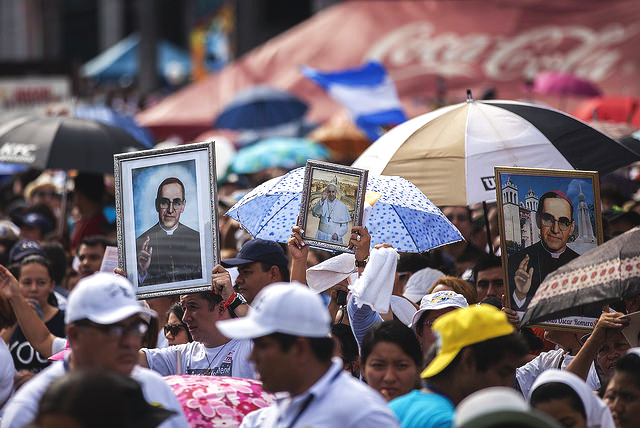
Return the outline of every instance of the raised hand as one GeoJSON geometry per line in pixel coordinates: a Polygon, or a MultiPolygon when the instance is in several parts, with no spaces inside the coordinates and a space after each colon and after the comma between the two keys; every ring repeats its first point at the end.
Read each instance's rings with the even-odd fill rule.
{"type": "Polygon", "coordinates": [[[18,282],[16,279],[6,267],[0,265],[0,291],[7,299],[11,299],[13,296],[17,296],[19,293],[19,287],[18,282]]]}
{"type": "Polygon", "coordinates": [[[218,264],[213,267],[212,271],[211,280],[211,291],[222,296],[223,300],[226,301],[230,298],[234,291],[231,281],[231,277],[228,271],[224,267],[218,264]]]}
{"type": "Polygon", "coordinates": [[[520,320],[518,315],[516,311],[505,306],[505,296],[504,293],[501,297],[502,303],[502,309],[500,310],[506,314],[508,322],[514,326],[516,328],[520,327],[519,326],[520,320]]]}
{"type": "Polygon", "coordinates": [[[292,233],[290,237],[287,241],[288,249],[292,259],[304,261],[305,265],[307,260],[308,250],[308,246],[304,243],[303,236],[304,230],[299,226],[293,226],[292,233]]]}
{"type": "Polygon", "coordinates": [[[535,268],[531,267],[527,270],[529,259],[529,255],[526,255],[520,264],[518,268],[515,273],[514,280],[516,287],[515,291],[516,295],[520,300],[525,299],[527,294],[530,290],[534,269],[535,268]]]}
{"type": "Polygon", "coordinates": [[[354,226],[351,231],[351,236],[349,242],[349,248],[355,248],[355,256],[356,260],[361,261],[366,259],[369,257],[369,253],[370,243],[371,237],[366,227],[360,226],[354,226]]]}
{"type": "Polygon", "coordinates": [[[144,276],[146,274],[150,266],[153,248],[150,244],[150,238],[148,235],[143,243],[142,247],[137,256],[137,260],[138,274],[144,276]]]}

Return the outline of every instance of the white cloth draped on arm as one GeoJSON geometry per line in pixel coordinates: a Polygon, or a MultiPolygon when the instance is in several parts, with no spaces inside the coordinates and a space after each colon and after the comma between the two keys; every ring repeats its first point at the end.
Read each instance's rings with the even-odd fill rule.
{"type": "Polygon", "coordinates": [[[356,282],[349,287],[355,299],[355,303],[359,307],[365,304],[369,305],[376,311],[380,313],[385,313],[389,311],[390,301],[393,289],[398,258],[398,252],[393,248],[380,248],[372,250],[369,260],[363,272],[356,282]]]}

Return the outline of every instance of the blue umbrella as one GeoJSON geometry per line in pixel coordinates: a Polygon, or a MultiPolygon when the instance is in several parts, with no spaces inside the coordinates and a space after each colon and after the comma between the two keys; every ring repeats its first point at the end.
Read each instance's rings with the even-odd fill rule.
{"type": "Polygon", "coordinates": [[[93,105],[89,106],[78,106],[75,110],[75,116],[79,118],[93,120],[123,129],[135,138],[147,148],[152,148],[155,144],[154,138],[147,129],[137,124],[133,118],[124,115],[108,107],[100,105],[93,105]]]}
{"type": "Polygon", "coordinates": [[[291,169],[305,164],[308,159],[314,159],[323,160],[328,158],[329,154],[329,150],[322,144],[311,140],[299,138],[269,138],[252,145],[244,148],[237,152],[231,165],[231,172],[239,174],[248,174],[274,167],[280,167],[286,169],[291,169]]]}
{"type": "MultiPolygon", "coordinates": [[[[422,252],[443,245],[462,240],[462,236],[437,207],[413,184],[401,177],[393,176],[368,176],[367,191],[378,192],[380,196],[366,216],[364,223],[371,235],[371,245],[390,242],[398,251],[409,252],[422,252]]],[[[254,237],[285,243],[290,236],[300,210],[305,167],[294,170],[283,176],[272,179],[255,188],[234,205],[226,214],[236,220],[254,237]]]]}
{"type": "Polygon", "coordinates": [[[27,170],[28,168],[27,166],[23,165],[0,162],[0,175],[10,175],[19,172],[27,170]]]}
{"type": "Polygon", "coordinates": [[[308,105],[302,100],[290,93],[267,86],[257,85],[238,93],[214,121],[214,127],[241,131],[252,130],[262,130],[294,123],[301,124],[304,115],[308,109],[308,105]]]}

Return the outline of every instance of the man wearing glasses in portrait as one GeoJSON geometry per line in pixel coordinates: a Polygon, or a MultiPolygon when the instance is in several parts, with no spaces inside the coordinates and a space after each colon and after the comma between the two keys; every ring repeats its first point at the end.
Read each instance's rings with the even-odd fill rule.
{"type": "Polygon", "coordinates": [[[553,190],[545,193],[540,197],[535,217],[541,240],[508,257],[508,271],[511,308],[517,311],[524,311],[541,283],[547,275],[572,260],[578,257],[578,253],[567,247],[567,243],[574,230],[573,206],[569,197],[564,193],[558,190],[553,190]]]}
{"type": "Polygon", "coordinates": [[[158,214],[158,223],[140,235],[136,240],[138,279],[139,285],[149,285],[188,280],[202,277],[199,233],[178,221],[186,206],[185,191],[183,183],[177,178],[170,177],[163,180],[158,187],[155,203],[155,208],[158,214]]]}

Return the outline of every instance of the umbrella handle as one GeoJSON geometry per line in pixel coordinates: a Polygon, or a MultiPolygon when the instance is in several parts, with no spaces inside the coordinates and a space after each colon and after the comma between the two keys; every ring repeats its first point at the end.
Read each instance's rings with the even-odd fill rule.
{"type": "Polygon", "coordinates": [[[492,241],[490,230],[490,227],[488,217],[488,210],[486,201],[483,201],[483,210],[484,214],[485,226],[487,236],[489,252],[492,255],[494,255],[494,251],[492,241]]]}

